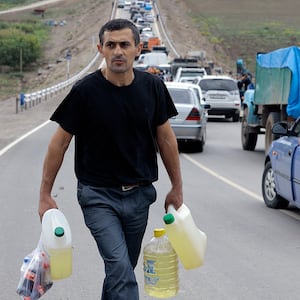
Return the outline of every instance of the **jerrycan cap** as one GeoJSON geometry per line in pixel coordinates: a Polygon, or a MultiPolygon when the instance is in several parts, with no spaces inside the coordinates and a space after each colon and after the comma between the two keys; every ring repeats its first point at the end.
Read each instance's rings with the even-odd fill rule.
{"type": "Polygon", "coordinates": [[[173,214],[169,213],[167,214],[163,217],[163,219],[166,225],[167,224],[172,224],[175,220],[175,218],[173,214]]]}
{"type": "Polygon", "coordinates": [[[164,235],[166,233],[164,228],[156,228],[158,229],[154,229],[154,237],[160,237],[164,235]]]}
{"type": "Polygon", "coordinates": [[[55,236],[60,237],[64,236],[64,228],[62,227],[56,227],[54,231],[55,236]]]}

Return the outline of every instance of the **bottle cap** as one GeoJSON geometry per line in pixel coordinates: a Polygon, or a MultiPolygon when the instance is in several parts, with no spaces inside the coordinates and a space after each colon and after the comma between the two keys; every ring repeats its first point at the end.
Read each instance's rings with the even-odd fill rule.
{"type": "Polygon", "coordinates": [[[24,263],[27,263],[31,260],[30,257],[26,256],[24,259],[24,263]]]}
{"type": "Polygon", "coordinates": [[[163,219],[166,225],[167,224],[172,224],[175,220],[175,216],[174,218],[173,214],[170,213],[166,214],[163,218],[163,219]]]}
{"type": "Polygon", "coordinates": [[[56,227],[54,232],[55,236],[60,237],[64,236],[64,228],[62,227],[56,227]]]}
{"type": "Polygon", "coordinates": [[[165,233],[165,229],[163,228],[158,228],[154,230],[154,237],[160,237],[164,235],[165,233]]]}

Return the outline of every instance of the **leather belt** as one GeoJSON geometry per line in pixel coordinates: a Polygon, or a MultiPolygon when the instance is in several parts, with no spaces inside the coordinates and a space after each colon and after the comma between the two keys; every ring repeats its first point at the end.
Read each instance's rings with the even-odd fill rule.
{"type": "Polygon", "coordinates": [[[140,184],[133,184],[131,185],[123,185],[121,186],[121,190],[125,192],[125,191],[129,191],[140,186],[140,184]]]}

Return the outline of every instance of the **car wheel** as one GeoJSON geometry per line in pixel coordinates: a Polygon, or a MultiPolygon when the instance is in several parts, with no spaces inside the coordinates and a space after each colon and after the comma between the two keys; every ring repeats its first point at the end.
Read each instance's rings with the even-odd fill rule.
{"type": "Polygon", "coordinates": [[[238,122],[240,119],[240,114],[239,113],[235,113],[232,117],[232,121],[234,122],[238,122]]]}
{"type": "Polygon", "coordinates": [[[198,152],[201,152],[199,153],[203,152],[203,149],[204,143],[203,139],[197,143],[197,148],[198,152]]]}
{"type": "Polygon", "coordinates": [[[276,188],[275,183],[274,172],[272,168],[271,162],[270,161],[266,163],[262,178],[262,193],[264,201],[267,207],[276,209],[288,207],[289,203],[290,202],[285,199],[276,193],[276,188]]]}

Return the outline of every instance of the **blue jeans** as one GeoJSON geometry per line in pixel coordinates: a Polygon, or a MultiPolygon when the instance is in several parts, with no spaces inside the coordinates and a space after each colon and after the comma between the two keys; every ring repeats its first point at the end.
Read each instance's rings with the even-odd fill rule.
{"type": "Polygon", "coordinates": [[[103,285],[102,296],[101,300],[138,300],[139,296],[138,287],[134,272],[141,249],[142,240],[147,226],[149,207],[156,199],[156,191],[153,185],[136,187],[128,191],[123,191],[118,188],[102,188],[89,186],[78,183],[78,200],[83,213],[86,226],[88,227],[96,242],[100,253],[104,261],[106,276],[103,285]]]}

